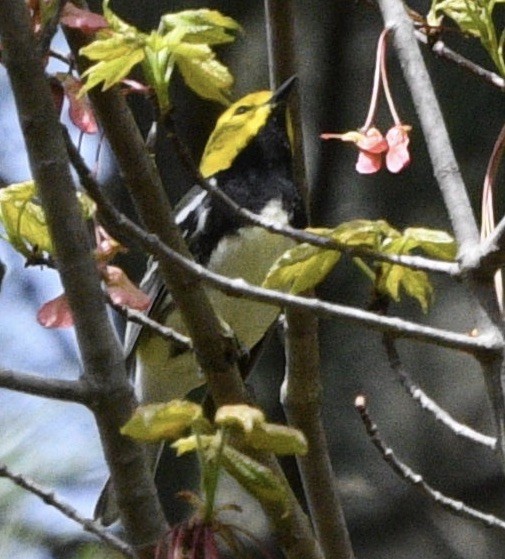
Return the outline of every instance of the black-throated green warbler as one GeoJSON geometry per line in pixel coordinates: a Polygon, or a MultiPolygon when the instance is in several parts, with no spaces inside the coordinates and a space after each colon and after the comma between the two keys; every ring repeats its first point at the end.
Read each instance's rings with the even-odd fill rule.
{"type": "MultiPolygon", "coordinates": [[[[249,94],[233,104],[219,118],[205,148],[200,165],[200,171],[205,180],[212,181],[238,204],[271,222],[301,226],[304,220],[301,199],[293,181],[290,125],[287,110],[287,99],[295,80],[291,77],[276,92],[262,91],[249,94]]],[[[178,209],[176,220],[196,260],[210,269],[230,278],[240,277],[253,284],[260,284],[276,258],[293,245],[291,240],[246,222],[221,200],[199,187],[194,187],[178,209]]],[[[130,325],[126,334],[126,350],[135,352],[135,384],[137,396],[141,403],[163,402],[182,397],[204,382],[193,351],[162,339],[152,332],[130,325]]],[[[209,288],[209,296],[219,316],[233,331],[239,343],[246,348],[253,348],[262,338],[278,315],[278,309],[264,304],[228,296],[209,288]]],[[[181,332],[185,332],[183,321],[159,275],[156,263],[151,263],[141,286],[153,298],[149,316],[181,332]]],[[[103,523],[111,523],[116,513],[110,514],[110,499],[102,498],[96,511],[103,523]]]]}

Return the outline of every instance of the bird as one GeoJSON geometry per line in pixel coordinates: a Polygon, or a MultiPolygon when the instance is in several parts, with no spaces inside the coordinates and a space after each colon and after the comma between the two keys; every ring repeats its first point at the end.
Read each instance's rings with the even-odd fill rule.
{"type": "MultiPolygon", "coordinates": [[[[301,227],[305,225],[305,214],[300,194],[295,184],[293,173],[293,147],[291,123],[288,108],[288,98],[297,79],[293,75],[275,91],[263,90],[250,93],[229,106],[218,119],[204,149],[199,168],[201,177],[221,190],[239,206],[260,216],[269,223],[301,227]]],[[[200,186],[196,184],[175,209],[175,220],[196,262],[215,272],[231,278],[241,278],[250,283],[259,285],[276,259],[294,245],[294,241],[247,221],[225,202],[200,186]]],[[[129,323],[125,335],[125,350],[133,370],[135,393],[140,404],[164,402],[183,397],[204,382],[195,354],[189,347],[163,339],[151,330],[129,323]]],[[[250,351],[256,348],[279,315],[279,308],[241,298],[230,297],[215,289],[206,288],[211,302],[219,317],[233,331],[240,348],[250,351]]],[[[161,278],[156,260],[151,260],[140,286],[151,298],[148,316],[186,335],[183,319],[161,278]]],[[[95,510],[95,517],[105,525],[111,524],[117,517],[117,509],[109,482],[102,493],[95,510]]],[[[158,448],[148,451],[153,471],[159,454],[158,448]]]]}

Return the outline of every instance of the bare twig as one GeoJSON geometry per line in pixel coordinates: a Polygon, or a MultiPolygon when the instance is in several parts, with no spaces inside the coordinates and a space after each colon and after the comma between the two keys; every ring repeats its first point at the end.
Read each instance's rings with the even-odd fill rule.
{"type": "Polygon", "coordinates": [[[416,30],[415,35],[418,41],[428,46],[432,52],[441,58],[454,63],[463,69],[487,83],[505,92],[505,80],[499,75],[486,69],[447,47],[443,41],[437,40],[432,43],[427,35],[420,30],[416,30]]]}
{"type": "Polygon", "coordinates": [[[496,438],[485,435],[457,421],[446,411],[433,400],[420,388],[414,383],[409,374],[402,364],[393,338],[389,336],[384,336],[384,344],[388,357],[391,368],[397,373],[402,384],[413,399],[418,402],[422,409],[431,413],[437,421],[441,422],[447,427],[456,435],[465,438],[496,451],[496,438]]]}
{"type": "Polygon", "coordinates": [[[392,449],[386,445],[380,436],[377,426],[372,420],[368,412],[366,400],[364,396],[360,395],[355,399],[355,406],[360,415],[361,419],[372,442],[379,451],[382,457],[396,474],[420,491],[436,504],[455,515],[464,518],[482,523],[487,527],[498,528],[505,531],[505,521],[491,514],[484,513],[478,510],[468,506],[462,502],[448,497],[432,487],[424,481],[423,477],[415,472],[405,464],[398,459],[392,449]]]}
{"type": "Polygon", "coordinates": [[[177,347],[183,350],[191,350],[193,346],[190,338],[181,334],[175,330],[160,323],[152,319],[145,314],[125,306],[116,304],[108,297],[108,303],[113,309],[124,317],[129,321],[140,325],[155,333],[162,338],[175,343],[177,347]]]}
{"type": "Polygon", "coordinates": [[[79,403],[87,405],[91,398],[91,392],[87,384],[81,380],[66,380],[43,377],[38,375],[1,368],[0,369],[0,387],[37,396],[79,403]]]}
{"type": "Polygon", "coordinates": [[[137,555],[129,545],[105,529],[97,522],[86,518],[79,514],[78,511],[69,504],[65,502],[51,491],[47,490],[37,483],[29,479],[24,476],[13,472],[5,464],[0,464],[0,477],[8,478],[15,484],[21,488],[39,497],[43,502],[59,511],[65,516],[81,525],[85,530],[93,534],[112,548],[118,551],[131,559],[137,559],[137,555]]]}

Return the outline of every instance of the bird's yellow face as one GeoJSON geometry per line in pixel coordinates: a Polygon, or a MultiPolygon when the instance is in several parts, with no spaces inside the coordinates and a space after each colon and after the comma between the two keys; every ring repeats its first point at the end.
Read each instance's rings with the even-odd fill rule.
{"type": "Polygon", "coordinates": [[[203,177],[207,178],[230,167],[235,158],[266,123],[275,105],[269,103],[272,97],[272,91],[265,90],[249,94],[234,103],[220,116],[212,133],[206,145],[200,164],[200,171],[203,177]]]}

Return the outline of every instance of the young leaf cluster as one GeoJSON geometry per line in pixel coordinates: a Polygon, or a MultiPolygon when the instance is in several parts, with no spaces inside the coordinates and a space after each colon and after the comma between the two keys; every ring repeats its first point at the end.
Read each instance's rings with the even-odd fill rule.
{"type": "MultiPolygon", "coordinates": [[[[19,252],[28,259],[37,256],[54,256],[54,249],[46,221],[46,216],[38,200],[37,186],[33,180],[14,184],[0,190],[0,221],[3,225],[5,232],[4,238],[19,252]]],[[[77,196],[85,219],[91,218],[95,212],[95,205],[85,194],[77,192],[77,196]]]]}
{"type": "MultiPolygon", "coordinates": [[[[306,231],[336,241],[340,246],[365,249],[390,255],[407,255],[418,252],[427,256],[443,260],[453,260],[456,255],[456,243],[450,235],[443,231],[424,228],[406,228],[402,233],[392,227],[385,221],[354,220],[342,224],[335,228],[311,228],[306,231]]],[[[302,243],[284,253],[272,266],[263,284],[264,287],[281,290],[295,294],[314,288],[325,279],[341,258],[342,251],[331,248],[322,248],[306,243],[302,243]]],[[[416,299],[426,313],[433,296],[433,288],[425,272],[408,268],[399,264],[387,262],[374,262],[370,268],[360,257],[352,260],[373,283],[376,290],[396,301],[400,300],[402,290],[408,295],[416,299]]]]}
{"type": "Polygon", "coordinates": [[[83,88],[83,93],[101,83],[103,91],[125,79],[133,67],[140,63],[147,83],[155,93],[161,114],[165,114],[170,110],[169,84],[174,68],[177,67],[187,85],[200,96],[228,105],[228,98],[233,79],[227,67],[217,60],[213,46],[233,41],[236,33],[241,29],[238,23],[216,11],[207,9],[187,10],[177,13],[164,15],[157,30],[147,34],[140,31],[117,16],[108,6],[110,0],[104,0],[103,5],[104,16],[109,25],[108,29],[100,30],[95,41],[81,49],[80,53],[97,62],[82,75],[88,78],[83,88]]]}
{"type": "Polygon", "coordinates": [[[176,441],[172,444],[178,455],[198,451],[202,468],[202,484],[205,495],[213,500],[219,471],[223,468],[231,475],[249,492],[263,504],[269,503],[287,507],[287,496],[285,486],[271,470],[238,448],[269,452],[281,455],[294,454],[305,454],[307,450],[307,443],[303,434],[296,429],[282,425],[268,423],[260,410],[246,405],[231,405],[218,408],[213,425],[204,418],[201,406],[187,401],[174,400],[165,404],[153,404],[139,407],[126,425],[121,429],[121,433],[146,442],[154,442],[168,439],[176,441]]]}
{"type": "Polygon", "coordinates": [[[504,53],[505,37],[505,28],[499,31],[494,22],[494,12],[497,4],[504,4],[505,0],[432,0],[431,8],[427,18],[428,25],[440,26],[444,16],[453,20],[463,32],[479,39],[493,61],[501,75],[505,77],[505,57],[504,53]]]}

